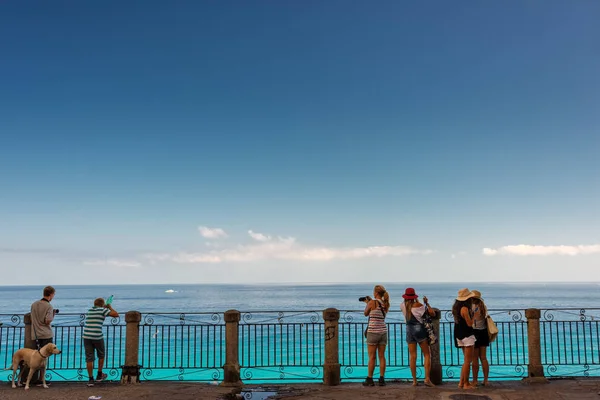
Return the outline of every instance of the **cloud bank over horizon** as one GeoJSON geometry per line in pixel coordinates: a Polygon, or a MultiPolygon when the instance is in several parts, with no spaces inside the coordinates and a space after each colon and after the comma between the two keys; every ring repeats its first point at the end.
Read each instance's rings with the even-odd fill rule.
{"type": "Polygon", "coordinates": [[[508,255],[521,256],[549,256],[553,255],[568,256],[572,256],[596,254],[600,253],[600,244],[592,245],[532,245],[521,244],[517,245],[510,245],[497,248],[482,248],[482,254],[486,256],[508,255]]]}
{"type": "MultiPolygon", "coordinates": [[[[360,247],[329,247],[299,243],[294,237],[286,237],[274,236],[249,230],[247,235],[254,241],[247,244],[239,244],[228,247],[198,252],[152,253],[144,254],[142,258],[151,263],[171,262],[178,264],[205,264],[229,262],[239,263],[270,260],[281,260],[317,262],[358,259],[366,258],[397,257],[413,255],[431,255],[434,251],[430,249],[419,249],[408,246],[375,245],[360,247]]],[[[218,231],[224,233],[224,229],[211,229],[211,232],[218,231]]]]}

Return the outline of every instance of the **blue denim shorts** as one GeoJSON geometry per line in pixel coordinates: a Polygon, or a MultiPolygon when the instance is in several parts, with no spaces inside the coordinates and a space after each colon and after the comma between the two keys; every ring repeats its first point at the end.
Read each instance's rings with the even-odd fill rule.
{"type": "Polygon", "coordinates": [[[428,336],[426,328],[423,324],[407,324],[406,336],[406,340],[408,344],[413,344],[420,343],[427,340],[428,336]]]}

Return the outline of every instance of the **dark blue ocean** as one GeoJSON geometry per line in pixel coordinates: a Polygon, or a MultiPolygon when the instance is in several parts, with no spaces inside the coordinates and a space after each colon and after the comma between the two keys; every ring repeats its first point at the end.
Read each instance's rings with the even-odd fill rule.
{"type": "MultiPolygon", "coordinates": [[[[84,360],[81,342],[83,316],[95,298],[114,295],[113,306],[123,317],[105,321],[105,338],[107,346],[106,369],[112,379],[118,379],[124,360],[125,329],[123,315],[128,311],[141,311],[139,354],[144,379],[165,380],[187,380],[217,382],[222,379],[222,367],[225,362],[223,312],[234,308],[242,312],[239,330],[239,353],[243,381],[250,382],[320,381],[322,374],[325,335],[321,311],[331,307],[342,310],[339,328],[340,360],[343,381],[364,379],[367,361],[366,347],[362,333],[366,323],[358,297],[372,294],[373,284],[295,284],[201,285],[195,284],[95,286],[57,286],[53,306],[61,311],[54,321],[55,341],[64,351],[50,361],[49,378],[57,380],[84,380],[84,360]]],[[[414,287],[420,296],[428,296],[431,306],[449,311],[459,288],[467,287],[481,292],[500,330],[499,338],[489,349],[492,379],[513,379],[525,376],[528,355],[526,308],[544,309],[542,326],[543,362],[549,376],[600,376],[600,306],[600,283],[478,283],[464,284],[444,283],[384,284],[391,296],[392,311],[387,318],[389,332],[387,376],[392,379],[406,379],[410,376],[403,319],[398,310],[405,287],[414,287]]],[[[29,311],[31,303],[41,297],[43,287],[0,286],[0,369],[8,366],[13,351],[21,346],[24,339],[22,315],[29,311]]],[[[445,379],[455,379],[460,368],[462,355],[453,345],[451,316],[444,312],[439,326],[440,355],[445,379]]],[[[6,371],[0,374],[0,380],[7,380],[10,373],[6,371]]]]}
{"type": "MultiPolygon", "coordinates": [[[[249,310],[321,310],[332,307],[344,310],[361,310],[364,304],[357,301],[358,297],[372,294],[373,284],[340,284],[222,285],[173,284],[167,285],[72,286],[55,286],[57,292],[52,305],[64,313],[83,313],[90,307],[95,298],[114,295],[114,308],[121,312],[133,310],[144,312],[221,312],[228,309],[249,310]]],[[[432,306],[442,309],[450,309],[457,291],[463,287],[480,290],[489,308],[587,308],[600,307],[600,283],[478,283],[466,284],[444,283],[399,283],[387,284],[383,282],[391,297],[392,307],[398,309],[404,289],[409,286],[414,287],[420,296],[427,295],[432,306]]],[[[31,303],[41,297],[43,288],[39,286],[0,286],[0,314],[25,313],[29,311],[31,303]]]]}

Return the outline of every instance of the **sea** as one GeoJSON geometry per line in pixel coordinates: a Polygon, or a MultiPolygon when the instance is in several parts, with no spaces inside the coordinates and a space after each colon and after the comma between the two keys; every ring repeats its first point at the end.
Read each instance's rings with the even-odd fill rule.
{"type": "MultiPolygon", "coordinates": [[[[321,284],[253,284],[239,285],[217,284],[167,284],[145,285],[56,285],[56,294],[52,304],[63,313],[82,313],[91,307],[94,299],[99,297],[106,298],[114,294],[113,308],[121,312],[135,310],[143,313],[156,312],[179,312],[183,313],[204,312],[222,312],[233,308],[242,311],[259,311],[322,310],[332,307],[342,310],[360,310],[365,305],[357,300],[360,296],[372,295],[374,283],[346,284],[325,283],[321,284]]],[[[600,307],[600,283],[388,283],[383,282],[391,298],[392,308],[399,308],[405,288],[413,287],[421,297],[427,296],[431,305],[443,310],[450,309],[459,289],[465,288],[480,290],[488,308],[499,309],[554,308],[589,308],[600,307]]],[[[0,286],[0,314],[23,314],[29,311],[31,303],[42,297],[42,286],[0,286]]]]}
{"type": "MultiPolygon", "coordinates": [[[[124,351],[124,314],[128,311],[140,311],[145,318],[140,325],[140,361],[145,379],[207,381],[215,383],[223,378],[221,367],[224,363],[224,343],[223,312],[234,308],[243,314],[240,329],[240,359],[243,380],[250,383],[305,381],[319,382],[322,376],[324,331],[320,312],[328,308],[341,309],[340,330],[340,360],[343,380],[365,379],[367,356],[362,332],[367,321],[362,312],[364,305],[357,298],[373,294],[374,283],[289,284],[190,284],[54,286],[57,292],[51,304],[61,311],[55,320],[56,342],[69,350],[53,359],[48,377],[55,380],[84,380],[81,338],[81,317],[92,305],[95,298],[114,296],[113,307],[123,316],[117,321],[106,321],[107,365],[112,380],[119,379],[124,351]]],[[[388,376],[393,379],[409,379],[408,358],[399,308],[405,288],[413,287],[421,298],[427,295],[430,306],[450,311],[458,291],[465,287],[479,290],[501,331],[498,339],[490,349],[489,357],[495,364],[491,371],[491,379],[515,379],[526,375],[527,351],[527,326],[524,310],[530,308],[546,309],[542,335],[544,363],[548,374],[559,376],[600,375],[600,283],[383,283],[390,295],[392,313],[387,318],[391,330],[388,348],[388,376]]],[[[29,312],[31,303],[42,297],[43,286],[0,286],[0,369],[10,365],[10,356],[22,341],[22,315],[29,312]]],[[[444,379],[453,380],[459,375],[462,354],[453,347],[451,315],[445,310],[439,334],[444,379]]],[[[2,372],[0,380],[8,379],[10,372],[2,372]]]]}

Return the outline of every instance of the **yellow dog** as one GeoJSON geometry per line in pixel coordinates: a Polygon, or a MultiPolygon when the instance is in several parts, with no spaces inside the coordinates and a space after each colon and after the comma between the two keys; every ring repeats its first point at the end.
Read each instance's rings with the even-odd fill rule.
{"type": "MultiPolygon", "coordinates": [[[[44,388],[48,388],[45,378],[46,366],[46,362],[48,357],[55,354],[60,354],[61,352],[54,343],[49,343],[41,348],[40,350],[36,350],[25,348],[21,348],[15,352],[12,358],[12,365],[6,370],[13,369],[12,380],[12,388],[16,388],[15,379],[19,366],[22,361],[24,365],[28,366],[30,370],[25,385],[25,390],[29,390],[30,381],[35,371],[40,370],[44,388]]],[[[21,368],[21,373],[24,371],[21,368]]],[[[20,385],[20,378],[19,380],[19,387],[20,385]]]]}

